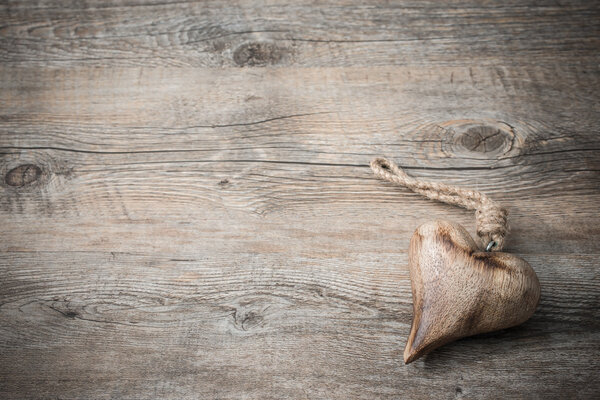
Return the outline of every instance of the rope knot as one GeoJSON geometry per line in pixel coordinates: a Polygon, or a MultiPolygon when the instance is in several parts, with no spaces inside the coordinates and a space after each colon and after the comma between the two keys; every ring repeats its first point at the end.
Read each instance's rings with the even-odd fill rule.
{"type": "Polygon", "coordinates": [[[506,209],[492,202],[493,201],[489,200],[476,209],[476,220],[477,234],[481,239],[485,246],[486,246],[492,243],[491,250],[501,250],[504,245],[505,237],[508,231],[508,213],[506,209]]]}
{"type": "Polygon", "coordinates": [[[430,199],[436,200],[476,211],[476,220],[477,234],[482,241],[483,247],[487,250],[501,250],[504,245],[505,237],[508,231],[507,210],[497,204],[481,192],[470,190],[435,182],[422,181],[409,176],[393,162],[384,158],[374,158],[370,164],[375,175],[381,179],[406,187],[430,199]]]}

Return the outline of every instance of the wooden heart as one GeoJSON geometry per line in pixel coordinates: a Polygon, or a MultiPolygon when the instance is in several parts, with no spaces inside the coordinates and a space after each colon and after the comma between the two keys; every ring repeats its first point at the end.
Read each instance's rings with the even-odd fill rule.
{"type": "Polygon", "coordinates": [[[404,352],[404,360],[407,364],[438,347],[463,337],[511,327],[525,322],[534,312],[540,299],[540,285],[535,272],[527,262],[516,256],[501,252],[482,252],[465,229],[460,225],[445,221],[423,223],[414,233],[409,247],[409,264],[414,312],[411,330],[404,352]]]}

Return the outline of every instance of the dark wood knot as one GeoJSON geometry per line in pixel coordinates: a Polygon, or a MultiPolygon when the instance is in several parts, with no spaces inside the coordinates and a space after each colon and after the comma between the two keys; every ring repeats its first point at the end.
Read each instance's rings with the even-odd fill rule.
{"type": "Polygon", "coordinates": [[[496,127],[483,125],[468,128],[459,138],[459,143],[469,151],[483,153],[491,152],[498,149],[503,146],[506,141],[510,139],[506,135],[504,131],[496,127]]]}
{"type": "Polygon", "coordinates": [[[41,168],[35,165],[31,164],[24,164],[11,169],[5,176],[5,183],[10,186],[17,187],[21,187],[26,186],[32,184],[38,180],[41,176],[42,172],[41,168]]]}
{"type": "Polygon", "coordinates": [[[236,327],[242,331],[246,331],[258,326],[263,323],[263,316],[259,312],[251,310],[238,309],[233,311],[233,320],[236,327]]]}
{"type": "Polygon", "coordinates": [[[240,66],[261,66],[277,64],[282,60],[285,50],[272,43],[264,42],[252,42],[243,44],[236,49],[233,54],[233,59],[236,64],[240,66]]]}

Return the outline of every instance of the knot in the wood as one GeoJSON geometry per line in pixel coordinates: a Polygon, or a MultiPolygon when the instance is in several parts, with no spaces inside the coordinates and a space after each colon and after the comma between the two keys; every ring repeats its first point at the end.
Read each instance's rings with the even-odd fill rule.
{"type": "Polygon", "coordinates": [[[240,66],[260,66],[276,64],[282,59],[284,53],[283,49],[272,43],[264,42],[250,42],[252,43],[247,43],[240,46],[234,51],[233,59],[236,64],[240,66]]]}
{"type": "Polygon", "coordinates": [[[31,164],[24,164],[11,169],[5,176],[5,183],[10,186],[17,187],[21,187],[32,184],[39,179],[42,174],[42,170],[38,166],[31,164]]]}
{"type": "Polygon", "coordinates": [[[239,309],[234,311],[233,316],[234,323],[237,328],[243,331],[246,331],[261,324],[264,318],[257,312],[253,310],[243,309],[239,309]]]}
{"type": "Polygon", "coordinates": [[[509,139],[501,129],[491,126],[481,125],[479,126],[475,126],[468,129],[460,136],[459,141],[462,146],[468,150],[473,152],[486,153],[496,150],[503,146],[505,142],[509,139]]]}

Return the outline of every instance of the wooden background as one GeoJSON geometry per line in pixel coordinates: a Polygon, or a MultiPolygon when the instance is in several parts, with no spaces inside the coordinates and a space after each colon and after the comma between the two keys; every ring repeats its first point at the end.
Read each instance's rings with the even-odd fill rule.
{"type": "Polygon", "coordinates": [[[600,394],[600,134],[600,4],[593,1],[429,1],[259,1],[66,0],[3,0],[0,13],[0,397],[8,399],[204,398],[208,399],[539,398],[597,398],[600,394]],[[402,354],[412,315],[406,251],[412,231],[422,222],[439,217],[459,222],[474,234],[473,213],[430,201],[373,178],[367,163],[379,154],[393,159],[415,176],[480,189],[510,209],[512,231],[507,250],[523,257],[537,270],[542,286],[542,301],[534,317],[522,326],[453,343],[408,366],[403,365],[402,354]]]}

